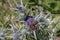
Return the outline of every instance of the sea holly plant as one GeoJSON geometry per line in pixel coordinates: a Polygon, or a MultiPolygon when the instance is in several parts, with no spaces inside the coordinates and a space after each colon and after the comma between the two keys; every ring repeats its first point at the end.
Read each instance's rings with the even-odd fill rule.
{"type": "MultiPolygon", "coordinates": [[[[9,2],[8,2],[10,6],[11,7],[9,7],[12,14],[16,11],[17,11],[18,16],[17,14],[18,18],[17,19],[12,15],[9,21],[11,21],[9,24],[10,28],[9,29],[7,28],[5,31],[10,32],[9,31],[12,32],[10,34],[9,36],[7,32],[5,36],[3,33],[4,37],[3,38],[8,38],[8,37],[13,39],[11,40],[49,40],[49,36],[48,38],[49,34],[48,27],[51,23],[52,19],[51,13],[47,10],[48,11],[44,12],[44,8],[42,6],[38,6],[38,11],[36,12],[39,12],[35,14],[38,14],[33,18],[39,23],[35,26],[37,26],[37,29],[33,30],[29,27],[30,26],[26,24],[24,20],[24,19],[26,15],[25,14],[27,10],[28,12],[27,4],[28,6],[29,1],[25,4],[27,5],[23,5],[23,1],[21,0],[20,0],[20,4],[19,4],[14,0],[13,0],[16,5],[14,8],[13,5],[9,2]],[[16,24],[20,24],[19,25],[19,26],[16,26],[16,24]],[[20,26],[21,25],[22,23],[22,26],[20,26]],[[21,20],[22,20],[22,21],[21,22],[21,20]],[[8,30],[10,30],[8,31],[7,30],[8,30]]],[[[33,12],[32,7],[29,7],[32,9],[28,11],[31,13],[35,12],[35,8],[33,12]]],[[[4,31],[1,32],[2,33],[4,31]]],[[[33,14],[33,16],[34,16],[34,15],[33,14]]],[[[3,27],[3,29],[4,29],[4,28],[3,27]]],[[[2,35],[3,34],[1,34],[1,35],[2,35]]],[[[3,40],[4,40],[5,39],[3,39],[3,40]]]]}

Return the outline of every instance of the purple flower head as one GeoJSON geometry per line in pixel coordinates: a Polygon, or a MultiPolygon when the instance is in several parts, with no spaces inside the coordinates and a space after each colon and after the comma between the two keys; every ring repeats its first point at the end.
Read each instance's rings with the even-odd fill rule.
{"type": "Polygon", "coordinates": [[[30,22],[34,22],[35,21],[34,18],[28,18],[26,21],[27,24],[29,25],[30,22]]]}

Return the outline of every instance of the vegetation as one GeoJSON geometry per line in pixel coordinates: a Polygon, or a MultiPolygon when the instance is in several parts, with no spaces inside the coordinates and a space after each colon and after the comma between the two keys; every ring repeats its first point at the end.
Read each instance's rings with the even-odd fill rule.
{"type": "MultiPolygon", "coordinates": [[[[37,11],[38,10],[38,6],[42,6],[44,8],[44,12],[47,11],[47,10],[51,12],[52,15],[51,16],[54,15],[55,18],[52,21],[54,22],[51,25],[49,25],[50,26],[49,28],[48,27],[43,27],[42,28],[36,31],[36,35],[37,35],[37,40],[49,40],[50,39],[50,34],[52,34],[52,32],[50,28],[51,28],[51,26],[53,26],[52,28],[54,27],[55,28],[57,29],[54,31],[54,36],[56,36],[57,35],[60,36],[60,22],[57,23],[55,26],[53,26],[55,24],[55,21],[58,21],[58,20],[56,20],[58,18],[59,19],[58,17],[60,17],[60,4],[59,4],[60,3],[60,0],[37,0],[37,1],[36,0],[29,0],[28,4],[28,3],[26,8],[27,8],[27,11],[25,13],[28,14],[30,10],[31,7],[34,8],[35,12],[34,12],[34,17],[37,15],[38,12],[37,11]],[[57,14],[55,15],[55,14],[57,14]],[[57,17],[57,16],[59,16],[57,17]],[[51,33],[49,34],[49,33],[51,33]],[[50,29],[50,30],[49,29],[50,29]]],[[[14,10],[10,10],[10,5],[9,5],[9,2],[13,5],[13,7],[15,7],[16,8],[17,7],[13,0],[8,0],[6,1],[6,0],[0,0],[0,30],[1,28],[7,29],[7,32],[6,33],[8,33],[10,35],[10,33],[8,29],[10,29],[11,27],[10,24],[15,24],[15,26],[19,27],[17,29],[14,30],[16,31],[21,28],[22,25],[24,25],[24,23],[23,22],[19,22],[20,20],[18,20],[16,21],[16,19],[18,19],[18,15],[19,15],[17,11],[14,11],[14,10]]],[[[34,39],[33,33],[29,34],[29,35],[27,34],[27,40],[36,40],[34,39]]],[[[23,5],[25,5],[27,3],[28,0],[23,0],[23,5]]],[[[10,39],[9,40],[13,40],[9,38],[6,38],[6,40],[10,39]]],[[[18,2],[19,3],[20,0],[16,0],[16,2],[18,2]]],[[[23,19],[22,19],[23,20],[23,19]]]]}

